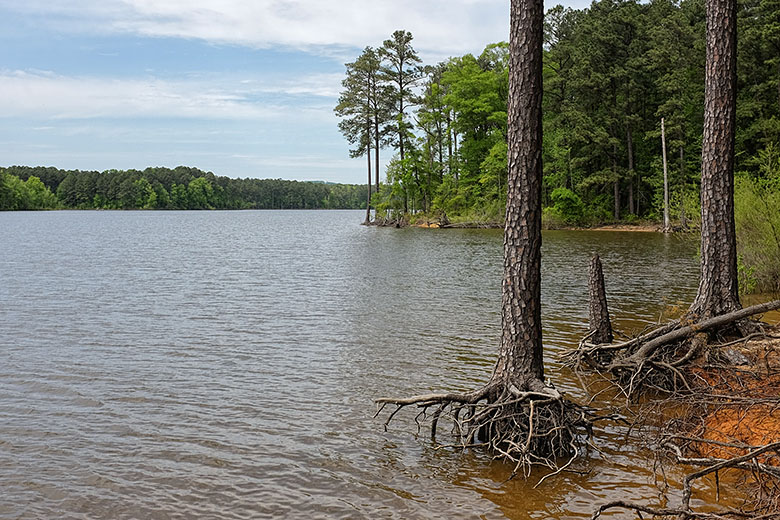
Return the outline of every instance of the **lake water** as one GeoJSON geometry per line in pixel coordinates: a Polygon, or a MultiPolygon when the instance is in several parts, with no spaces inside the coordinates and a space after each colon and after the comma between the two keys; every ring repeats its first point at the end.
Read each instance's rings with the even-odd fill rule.
{"type": "MultiPolygon", "coordinates": [[[[373,397],[476,388],[489,378],[500,334],[501,231],[363,228],[361,211],[123,212],[0,213],[0,518],[517,518],[588,518],[600,502],[620,498],[658,502],[651,459],[616,426],[596,428],[596,442],[603,452],[593,451],[575,469],[532,489],[544,472],[506,482],[512,468],[480,452],[434,451],[425,430],[417,437],[412,410],[398,415],[386,433],[374,415],[373,397]]],[[[667,307],[692,299],[698,272],[695,243],[655,233],[559,231],[544,234],[543,259],[544,333],[548,375],[573,400],[587,399],[576,378],[556,360],[562,350],[574,346],[586,330],[587,267],[591,251],[598,250],[604,262],[609,301],[618,329],[628,332],[657,321],[667,307]]],[[[635,518],[625,512],[607,518],[635,518]]],[[[672,485],[681,474],[669,472],[672,485]]]]}

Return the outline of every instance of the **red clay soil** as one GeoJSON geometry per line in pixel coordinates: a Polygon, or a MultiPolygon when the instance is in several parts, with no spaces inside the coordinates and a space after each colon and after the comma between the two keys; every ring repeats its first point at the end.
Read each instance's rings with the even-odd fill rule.
{"type": "MultiPolygon", "coordinates": [[[[780,441],[780,326],[767,331],[773,338],[761,338],[750,341],[743,345],[732,347],[750,360],[751,364],[738,367],[718,368],[707,367],[691,369],[699,389],[714,397],[705,408],[705,415],[699,419],[699,425],[693,436],[722,443],[745,445],[745,449],[706,443],[695,443],[690,447],[701,456],[721,458],[729,458],[746,454],[750,448],[780,441]]],[[[780,456],[770,455],[760,461],[780,466],[780,456]]]]}

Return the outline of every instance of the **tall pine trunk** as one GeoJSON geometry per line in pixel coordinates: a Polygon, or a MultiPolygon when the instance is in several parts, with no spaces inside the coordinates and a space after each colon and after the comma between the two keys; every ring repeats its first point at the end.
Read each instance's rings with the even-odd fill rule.
{"type": "MultiPolygon", "coordinates": [[[[403,97],[401,97],[400,101],[398,121],[399,150],[400,159],[401,163],[403,163],[405,156],[404,138],[405,130],[404,114],[405,108],[403,101],[403,97]]],[[[403,84],[399,77],[399,85],[403,84]]]]}
{"type": "MultiPolygon", "coordinates": [[[[681,197],[681,205],[680,203],[681,211],[680,216],[682,229],[687,229],[687,219],[684,196],[686,183],[685,168],[685,159],[684,146],[680,144],[679,149],[680,175],[681,197]]],[[[683,136],[681,131],[681,143],[683,138],[683,136]]]]}
{"type": "MultiPolygon", "coordinates": [[[[375,192],[378,193],[379,191],[380,177],[380,143],[379,122],[378,117],[379,116],[375,115],[374,120],[374,137],[375,141],[374,145],[375,159],[375,192]]],[[[370,185],[370,178],[369,183],[370,185]]]]}
{"type": "Polygon", "coordinates": [[[456,187],[459,182],[459,167],[457,154],[458,152],[458,147],[457,142],[458,136],[457,131],[453,131],[453,139],[455,154],[453,157],[454,159],[453,163],[454,165],[454,176],[456,187]]]}
{"type": "Polygon", "coordinates": [[[451,176],[453,173],[453,133],[452,126],[451,113],[449,109],[447,111],[447,131],[448,137],[447,141],[448,145],[448,172],[451,176]]]}
{"type": "Polygon", "coordinates": [[[493,378],[521,388],[538,388],[543,385],[543,361],[541,315],[541,280],[540,271],[541,249],[542,127],[542,72],[543,0],[512,0],[510,38],[509,112],[508,133],[508,186],[504,238],[504,276],[502,286],[502,330],[500,351],[493,378]]]}
{"type": "Polygon", "coordinates": [[[734,217],[734,151],[736,108],[736,37],[737,0],[706,0],[706,32],[705,107],[702,152],[701,198],[701,277],[697,295],[689,311],[693,315],[704,319],[741,308],[738,291],[736,240],[734,217]]]}
{"type": "Polygon", "coordinates": [[[626,130],[628,162],[628,178],[629,184],[628,188],[629,198],[629,214],[636,214],[634,199],[634,163],[633,142],[633,138],[630,126],[627,124],[626,130]]]}
{"type": "Polygon", "coordinates": [[[665,121],[662,117],[661,122],[662,154],[663,168],[663,194],[664,198],[663,215],[663,232],[667,233],[671,231],[669,209],[669,186],[668,179],[667,156],[667,152],[665,134],[665,121]]]}
{"type": "Polygon", "coordinates": [[[371,204],[372,182],[371,159],[371,149],[370,145],[367,145],[366,155],[367,157],[367,170],[368,174],[367,189],[367,202],[365,224],[369,224],[371,220],[371,204]]]}
{"type": "Polygon", "coordinates": [[[620,182],[618,177],[617,168],[617,145],[613,145],[612,166],[613,173],[614,179],[613,184],[614,206],[614,220],[617,221],[620,219],[620,182]]]}

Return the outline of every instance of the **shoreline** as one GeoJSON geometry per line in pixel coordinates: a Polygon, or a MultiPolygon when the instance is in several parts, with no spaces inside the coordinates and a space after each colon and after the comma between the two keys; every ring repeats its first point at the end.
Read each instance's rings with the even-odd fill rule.
{"type": "MultiPolygon", "coordinates": [[[[425,229],[503,229],[503,223],[491,222],[467,222],[442,224],[437,221],[423,221],[412,223],[397,221],[393,221],[386,223],[373,223],[369,224],[384,227],[413,227],[425,229]]],[[[543,228],[544,231],[556,231],[560,230],[571,231],[594,231],[607,232],[612,231],[654,233],[662,233],[662,225],[655,223],[629,224],[616,223],[618,224],[603,224],[592,227],[583,227],[573,226],[550,228],[543,228]]],[[[682,232],[679,230],[674,230],[670,233],[677,233],[682,232]]]]}

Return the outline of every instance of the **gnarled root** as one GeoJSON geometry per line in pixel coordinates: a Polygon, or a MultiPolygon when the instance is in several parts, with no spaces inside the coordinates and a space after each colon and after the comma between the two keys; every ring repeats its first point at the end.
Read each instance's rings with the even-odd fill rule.
{"type": "Polygon", "coordinates": [[[432,439],[435,439],[438,424],[442,416],[452,419],[457,443],[439,446],[456,448],[485,447],[498,457],[514,464],[513,476],[522,471],[527,478],[533,465],[547,466],[552,472],[541,480],[565,470],[579,454],[578,444],[585,434],[591,434],[592,414],[590,410],[565,399],[558,391],[539,382],[538,389],[522,391],[513,384],[492,382],[477,391],[459,394],[428,394],[405,398],[382,398],[374,400],[378,406],[376,417],[390,404],[396,407],[389,415],[385,423],[385,429],[400,410],[408,406],[415,406],[421,409],[415,420],[418,424],[430,414],[432,439]],[[557,461],[565,456],[568,460],[561,466],[557,461]]]}
{"type": "Polygon", "coordinates": [[[780,309],[780,299],[710,318],[690,325],[679,321],[671,322],[624,342],[605,344],[594,344],[589,341],[590,334],[583,339],[577,349],[564,353],[562,357],[565,363],[576,370],[587,367],[600,371],[607,371],[611,373],[627,396],[632,396],[639,388],[651,388],[666,391],[689,390],[682,368],[704,351],[710,333],[737,322],[741,322],[752,316],[774,310],[780,309]]]}

